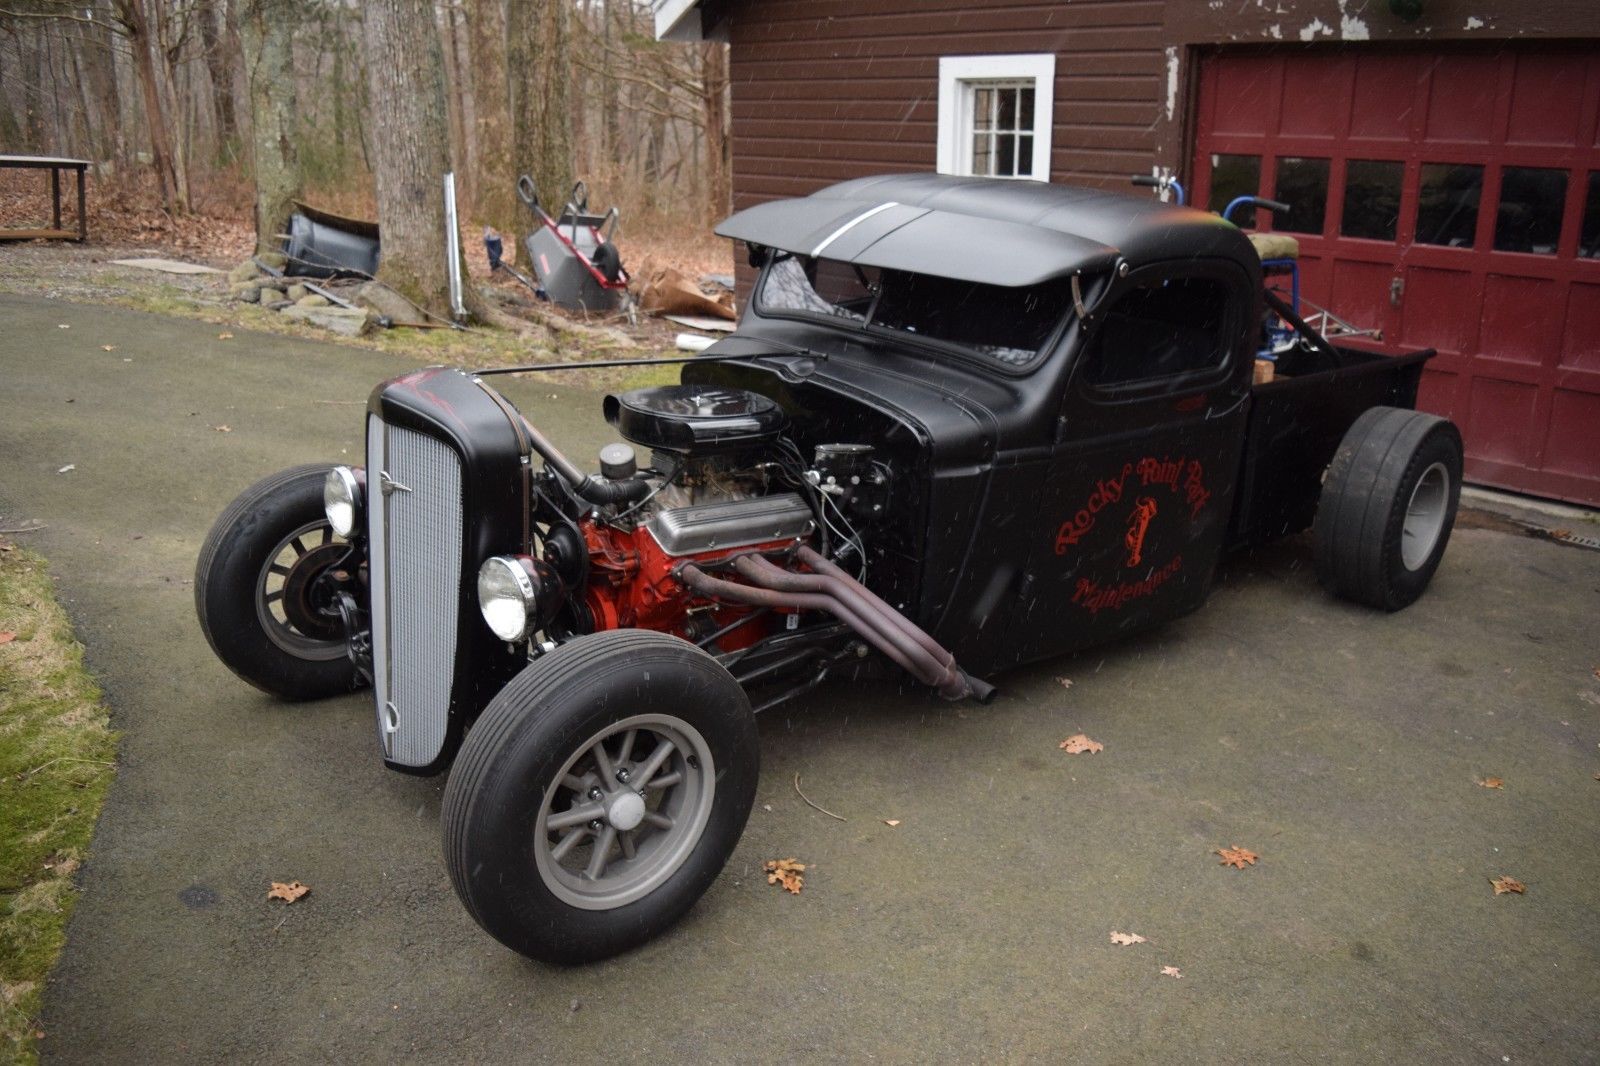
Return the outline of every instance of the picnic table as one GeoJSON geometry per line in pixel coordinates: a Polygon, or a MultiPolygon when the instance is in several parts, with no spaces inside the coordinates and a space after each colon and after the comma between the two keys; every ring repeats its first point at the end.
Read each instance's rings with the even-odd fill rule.
{"type": "Polygon", "coordinates": [[[16,155],[0,155],[0,169],[49,169],[51,174],[52,226],[47,229],[0,229],[0,240],[51,239],[69,239],[83,242],[87,236],[86,213],[85,173],[90,161],[72,158],[16,155]],[[77,226],[75,231],[62,228],[61,194],[61,174],[62,170],[75,170],[77,178],[77,226]]]}

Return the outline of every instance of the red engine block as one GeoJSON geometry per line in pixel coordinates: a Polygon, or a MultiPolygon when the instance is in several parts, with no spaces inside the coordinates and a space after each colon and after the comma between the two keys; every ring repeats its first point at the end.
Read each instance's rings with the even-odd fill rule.
{"type": "MultiPolygon", "coordinates": [[[[590,555],[590,577],[584,595],[596,629],[639,628],[666,632],[694,642],[756,610],[747,606],[714,604],[681,585],[670,575],[674,566],[689,560],[702,564],[753,551],[782,550],[792,546],[793,540],[781,540],[678,557],[668,555],[642,526],[629,534],[585,517],[579,524],[590,555]]],[[[772,615],[736,628],[718,642],[719,649],[726,652],[749,646],[773,632],[780,610],[772,615]]]]}

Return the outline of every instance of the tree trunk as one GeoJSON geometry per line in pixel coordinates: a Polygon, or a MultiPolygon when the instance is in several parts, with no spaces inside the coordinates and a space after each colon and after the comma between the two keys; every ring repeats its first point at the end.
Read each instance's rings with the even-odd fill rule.
{"type": "Polygon", "coordinates": [[[185,213],[188,206],[180,190],[173,157],[170,129],[162,102],[153,50],[155,46],[143,6],[143,0],[115,0],[117,15],[130,50],[143,104],[154,169],[157,174],[164,206],[169,213],[185,213]]]}
{"type": "Polygon", "coordinates": [[[83,64],[90,94],[98,113],[95,141],[95,157],[97,161],[114,161],[119,164],[126,162],[126,149],[117,90],[113,35],[104,13],[104,4],[100,3],[91,8],[94,19],[94,27],[84,27],[82,35],[83,64]]]}
{"type": "Polygon", "coordinates": [[[205,62],[211,82],[213,113],[220,156],[231,156],[237,139],[237,122],[233,74],[235,56],[232,52],[233,41],[226,30],[229,13],[226,0],[217,0],[215,7],[197,9],[194,17],[198,18],[204,51],[205,62]]]}
{"type": "Polygon", "coordinates": [[[720,219],[729,212],[731,203],[731,141],[727,98],[729,82],[727,45],[719,42],[709,42],[701,44],[702,73],[701,84],[705,134],[705,152],[707,164],[708,208],[713,219],[720,219]]]}
{"type": "Polygon", "coordinates": [[[532,175],[544,206],[553,216],[566,203],[573,183],[571,117],[569,91],[571,72],[571,27],[570,0],[547,0],[541,3],[511,0],[508,21],[508,81],[514,129],[512,156],[519,172],[532,175]]]}
{"type": "Polygon", "coordinates": [[[468,76],[459,63],[458,30],[456,18],[457,3],[453,0],[446,0],[442,5],[435,5],[436,31],[440,35],[441,55],[444,66],[445,94],[451,166],[459,174],[465,169],[468,156],[466,122],[463,101],[468,76]]]}
{"type": "Polygon", "coordinates": [[[432,0],[372,0],[364,5],[364,38],[370,98],[382,104],[381,118],[375,118],[371,131],[373,167],[382,244],[380,280],[411,300],[444,318],[449,316],[442,177],[450,168],[447,109],[443,59],[438,33],[417,31],[433,24],[432,0]]]}
{"type": "MultiPolygon", "coordinates": [[[[467,21],[471,35],[471,58],[474,80],[474,110],[477,165],[475,210],[478,218],[501,233],[506,239],[508,253],[518,234],[528,229],[527,216],[519,209],[514,190],[517,174],[514,168],[512,148],[512,125],[507,70],[507,20],[505,0],[468,0],[467,21]]],[[[523,6],[528,0],[511,0],[514,6],[523,6]]]]}
{"type": "Polygon", "coordinates": [[[255,219],[258,252],[278,251],[295,201],[302,195],[303,179],[297,148],[296,100],[292,40],[295,17],[292,3],[281,0],[242,0],[238,8],[238,22],[251,110],[251,149],[256,192],[255,219]]]}

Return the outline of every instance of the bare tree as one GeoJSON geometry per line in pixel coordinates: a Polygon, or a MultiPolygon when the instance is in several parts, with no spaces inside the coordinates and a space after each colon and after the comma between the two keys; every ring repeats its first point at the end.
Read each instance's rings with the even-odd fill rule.
{"type": "Polygon", "coordinates": [[[293,56],[293,31],[301,13],[295,0],[239,0],[237,14],[251,109],[251,154],[256,193],[254,212],[258,253],[277,250],[295,201],[303,194],[303,175],[298,154],[297,103],[293,56]]]}
{"type": "Polygon", "coordinates": [[[418,29],[433,26],[432,0],[369,0],[363,13],[370,100],[383,102],[383,120],[371,125],[372,159],[382,243],[381,280],[412,301],[442,316],[449,309],[442,179],[450,167],[445,77],[439,34],[418,29]]]}
{"type": "MultiPolygon", "coordinates": [[[[519,232],[521,220],[513,191],[517,175],[513,169],[511,105],[507,75],[507,12],[505,0],[467,0],[467,21],[472,59],[474,136],[477,170],[474,181],[474,206],[478,218],[509,237],[519,232]]],[[[525,1],[512,0],[512,6],[525,6],[525,1]]]]}
{"type": "Polygon", "coordinates": [[[514,130],[512,157],[520,173],[531,174],[545,203],[557,209],[564,203],[573,182],[571,105],[569,95],[572,68],[571,0],[546,0],[540,3],[514,0],[509,5],[508,32],[508,83],[514,130]]]}

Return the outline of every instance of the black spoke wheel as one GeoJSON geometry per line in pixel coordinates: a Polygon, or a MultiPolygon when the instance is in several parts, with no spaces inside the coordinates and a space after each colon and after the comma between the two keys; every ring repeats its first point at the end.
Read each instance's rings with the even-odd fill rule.
{"type": "Polygon", "coordinates": [[[353,691],[361,679],[350,659],[335,599],[342,590],[362,598],[356,575],[359,563],[352,546],[334,533],[323,512],[322,494],[326,466],[302,466],[283,471],[252,485],[223,512],[208,535],[197,563],[195,583],[196,610],[203,632],[220,659],[239,676],[267,692],[288,699],[310,699],[353,691]]]}
{"type": "Polygon", "coordinates": [[[707,654],[674,636],[626,629],[580,637],[531,663],[496,696],[467,736],[447,784],[442,815],[445,858],[456,892],[480,926],[514,951],[549,962],[576,963],[604,958],[640,945],[678,921],[715,879],[737,842],[754,801],[759,765],[758,735],[747,698],[738,683],[707,654]]]}

